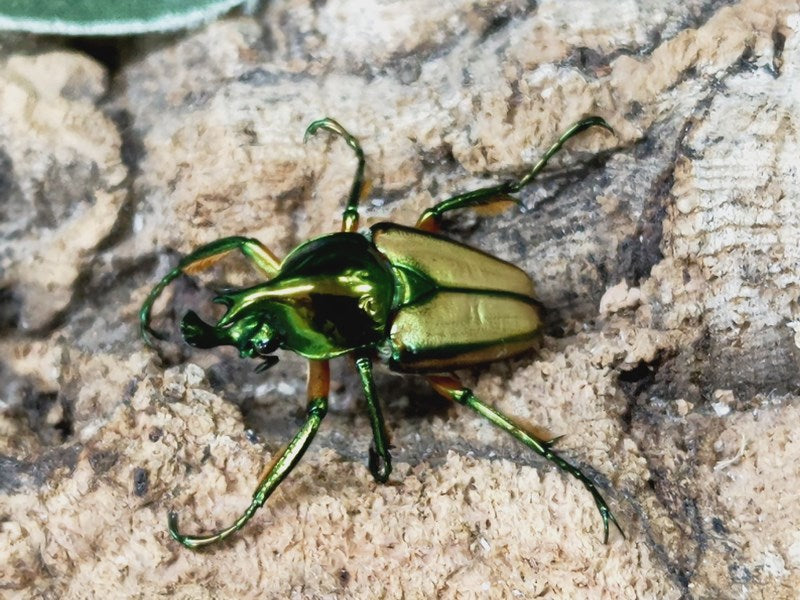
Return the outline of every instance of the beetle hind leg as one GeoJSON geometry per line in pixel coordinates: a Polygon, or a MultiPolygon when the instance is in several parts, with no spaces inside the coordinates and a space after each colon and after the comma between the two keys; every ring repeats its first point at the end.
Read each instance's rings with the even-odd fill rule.
{"type": "Polygon", "coordinates": [[[312,122],[306,129],[304,141],[306,141],[320,129],[326,130],[342,137],[355,153],[358,161],[356,170],[346,206],[343,215],[342,231],[348,232],[357,231],[359,221],[358,204],[363,192],[365,182],[364,178],[365,160],[363,151],[357,138],[353,136],[340,124],[334,119],[327,117],[312,122]]]}
{"type": "Polygon", "coordinates": [[[173,539],[190,549],[195,549],[221,541],[242,528],[265,502],[276,488],[298,463],[312,441],[327,411],[329,387],[329,366],[327,361],[309,361],[308,386],[308,395],[309,401],[306,420],[299,431],[274,461],[265,468],[252,498],[251,504],[232,525],[213,534],[202,536],[187,535],[179,532],[178,527],[177,514],[173,512],[168,513],[168,529],[173,539]]]}
{"type": "Polygon", "coordinates": [[[549,440],[543,440],[521,428],[508,417],[479,400],[470,389],[463,387],[457,379],[451,377],[431,376],[427,378],[436,392],[445,397],[469,408],[488,420],[497,427],[508,433],[531,449],[580,481],[591,494],[602,519],[604,528],[604,543],[608,543],[609,531],[609,522],[613,523],[624,539],[624,533],[594,482],[577,467],[569,463],[558,454],[552,450],[551,446],[557,438],[549,440]]]}
{"type": "Polygon", "coordinates": [[[521,205],[521,200],[509,195],[519,191],[531,182],[569,139],[591,127],[598,126],[613,132],[613,130],[603,118],[593,116],[581,120],[571,125],[545,153],[540,159],[521,179],[466,192],[445,200],[425,210],[420,216],[415,227],[428,231],[439,231],[441,217],[444,213],[454,210],[470,207],[479,207],[499,203],[506,203],[513,202],[521,205]]]}

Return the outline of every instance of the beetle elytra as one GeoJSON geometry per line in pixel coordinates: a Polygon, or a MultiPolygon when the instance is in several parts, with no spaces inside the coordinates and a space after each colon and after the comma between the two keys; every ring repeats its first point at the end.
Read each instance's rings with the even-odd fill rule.
{"type": "Polygon", "coordinates": [[[603,520],[605,542],[609,534],[609,521],[623,532],[593,481],[552,449],[554,441],[539,438],[482,401],[454,377],[440,373],[520,354],[533,346],[541,325],[539,303],[535,300],[532,281],[524,271],[507,262],[438,234],[441,216],[448,211],[517,199],[508,196],[530,183],[569,138],[595,125],[612,131],[603,119],[590,116],[569,127],[522,179],[459,194],[424,211],[414,228],[382,222],[358,233],[358,203],[364,187],[364,156],[359,142],[332,118],[316,120],[306,129],[306,139],[321,129],[340,135],[354,151],[359,162],[343,216],[342,231],[317,237],[298,246],[282,261],[256,239],[232,236],[207,244],[182,259],[152,290],[140,309],[140,326],[145,340],[160,336],[150,326],[152,305],[170,282],[193,269],[203,268],[229,252],[240,251],[267,279],[262,284],[222,294],[214,300],[228,309],[214,326],[189,310],[179,325],[185,341],[198,348],[233,345],[243,358],[262,359],[257,371],[277,363],[276,349],[290,350],[308,359],[308,409],[303,426],[262,476],[248,508],[232,525],[211,535],[197,536],[179,533],[176,513],[169,512],[169,530],[173,538],[190,549],[220,541],[242,528],[304,455],[327,411],[329,384],[329,360],[342,355],[353,356],[365,394],[373,435],[369,453],[369,469],[376,481],[385,483],[391,471],[389,444],[372,374],[373,359],[382,359],[393,370],[426,373],[437,394],[468,407],[580,481],[591,494],[603,520]]]}

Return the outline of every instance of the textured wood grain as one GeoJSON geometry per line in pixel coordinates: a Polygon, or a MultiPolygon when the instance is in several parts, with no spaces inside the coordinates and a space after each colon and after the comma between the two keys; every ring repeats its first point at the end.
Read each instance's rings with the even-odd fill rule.
{"type": "MultiPolygon", "coordinates": [[[[120,42],[107,65],[46,40],[28,40],[24,57],[5,44],[0,76],[0,331],[0,584],[10,597],[108,597],[431,598],[793,598],[800,581],[800,516],[795,510],[799,459],[797,424],[800,346],[800,177],[799,173],[800,7],[794,2],[429,2],[270,1],[256,17],[229,18],[186,36],[120,42]],[[419,380],[382,372],[378,382],[397,463],[389,485],[375,485],[366,468],[369,425],[347,360],[335,369],[331,412],[303,463],[240,535],[220,548],[196,554],[177,547],[166,534],[166,510],[178,507],[185,527],[222,526],[247,505],[259,469],[297,429],[304,395],[302,361],[286,356],[265,378],[231,354],[199,352],[168,344],[158,356],[137,339],[135,312],[152,284],[185,252],[202,243],[233,233],[259,237],[281,256],[307,237],[336,229],[355,161],[343,143],[318,136],[303,147],[302,130],[314,117],[334,116],[362,140],[372,187],[362,224],[388,219],[408,224],[436,200],[523,172],[567,125],[586,114],[601,114],[615,127],[617,137],[595,131],[572,141],[538,183],[520,194],[527,209],[490,218],[458,214],[449,224],[455,237],[517,264],[530,274],[548,314],[539,353],[462,374],[483,399],[562,438],[558,447],[597,478],[628,536],[602,545],[600,520],[585,490],[473,416],[444,404],[419,380]]],[[[157,309],[165,327],[211,296],[200,287],[181,280],[157,309]]],[[[200,282],[212,289],[249,280],[241,263],[227,261],[200,282]]]]}

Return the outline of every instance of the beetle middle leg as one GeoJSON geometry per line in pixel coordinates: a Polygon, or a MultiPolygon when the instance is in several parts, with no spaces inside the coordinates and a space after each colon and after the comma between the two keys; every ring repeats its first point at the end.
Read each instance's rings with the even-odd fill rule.
{"type": "Polygon", "coordinates": [[[603,521],[604,531],[604,543],[608,543],[610,520],[624,537],[624,533],[593,481],[578,468],[565,460],[550,447],[555,440],[543,440],[523,429],[510,418],[479,400],[470,389],[466,388],[456,378],[440,376],[429,376],[428,379],[436,392],[445,397],[469,408],[488,420],[494,425],[505,431],[540,455],[579,480],[591,494],[603,521]]]}
{"type": "Polygon", "coordinates": [[[353,136],[340,124],[334,119],[327,117],[312,122],[307,128],[304,137],[304,142],[321,128],[341,136],[354,151],[358,161],[356,171],[348,199],[343,215],[342,231],[352,232],[357,230],[359,221],[358,204],[363,192],[365,160],[363,151],[357,139],[353,136]]]}
{"type": "Polygon", "coordinates": [[[521,203],[518,199],[509,195],[517,192],[530,183],[569,139],[591,127],[596,126],[604,128],[613,133],[613,129],[601,117],[593,116],[581,120],[570,126],[546,152],[527,174],[517,181],[512,181],[463,193],[445,200],[425,210],[418,219],[416,226],[421,229],[434,232],[439,230],[441,217],[444,213],[462,208],[483,206],[499,202],[509,202],[521,203]]]}
{"type": "Polygon", "coordinates": [[[243,527],[265,502],[276,488],[297,464],[311,443],[327,411],[329,388],[329,361],[309,361],[308,384],[308,406],[306,420],[300,430],[273,462],[265,468],[253,496],[251,503],[241,516],[230,526],[213,534],[205,536],[195,536],[179,533],[176,512],[170,512],[168,516],[168,529],[173,538],[187,548],[196,549],[223,540],[243,527]]]}
{"type": "Polygon", "coordinates": [[[153,288],[140,309],[139,316],[141,333],[146,343],[151,344],[151,336],[162,340],[164,336],[150,327],[150,318],[153,305],[163,291],[171,282],[184,273],[190,274],[210,266],[232,251],[238,250],[260,270],[271,278],[280,270],[280,262],[274,254],[257,239],[238,236],[233,236],[220,239],[202,246],[182,259],[175,268],[165,275],[157,285],[153,288]]]}
{"type": "Polygon", "coordinates": [[[368,357],[362,356],[355,359],[366,398],[373,435],[373,441],[369,449],[369,469],[375,480],[380,483],[385,483],[388,479],[392,469],[391,458],[385,425],[375,387],[372,371],[371,361],[368,357]]]}

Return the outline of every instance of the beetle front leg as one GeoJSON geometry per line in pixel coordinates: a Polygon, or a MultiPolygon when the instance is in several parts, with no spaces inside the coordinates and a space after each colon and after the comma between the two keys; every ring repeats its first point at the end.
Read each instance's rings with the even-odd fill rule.
{"type": "Polygon", "coordinates": [[[373,377],[371,360],[364,355],[355,359],[366,398],[373,435],[373,441],[369,449],[369,469],[376,481],[384,484],[388,479],[392,469],[391,458],[385,425],[376,391],[373,377]]]}
{"type": "Polygon", "coordinates": [[[150,327],[150,319],[152,306],[166,287],[174,280],[182,274],[195,272],[208,267],[232,251],[238,250],[260,270],[270,277],[274,276],[280,268],[280,262],[275,255],[258,240],[239,236],[233,236],[220,239],[203,246],[183,258],[152,290],[141,307],[139,314],[141,332],[146,344],[151,345],[150,335],[161,340],[164,336],[150,327]]]}
{"type": "Polygon", "coordinates": [[[168,528],[171,536],[185,547],[195,549],[221,541],[242,528],[265,502],[272,493],[297,464],[311,443],[327,411],[329,387],[329,365],[327,361],[309,361],[308,384],[308,397],[309,401],[306,420],[302,427],[277,458],[264,469],[258,486],[253,495],[251,503],[242,515],[230,526],[213,534],[205,536],[195,536],[182,534],[178,531],[177,514],[173,512],[168,513],[168,528]]]}
{"type": "Polygon", "coordinates": [[[479,189],[463,193],[443,201],[424,211],[416,223],[416,227],[428,231],[438,232],[442,215],[447,212],[463,208],[489,205],[495,203],[503,203],[514,202],[521,205],[521,200],[509,195],[519,191],[536,177],[546,165],[551,157],[555,155],[570,138],[591,127],[596,126],[604,128],[613,133],[613,129],[601,117],[593,116],[580,120],[569,127],[545,153],[526,175],[519,180],[479,189]]]}
{"type": "Polygon", "coordinates": [[[327,117],[312,122],[307,128],[304,137],[304,142],[321,128],[341,136],[354,151],[358,160],[356,171],[346,206],[343,215],[342,231],[352,232],[357,230],[359,221],[358,204],[363,192],[365,160],[363,151],[357,139],[353,136],[340,124],[334,119],[327,117]]]}
{"type": "Polygon", "coordinates": [[[609,521],[613,523],[624,538],[624,533],[593,481],[586,476],[581,470],[568,462],[550,448],[554,440],[545,441],[526,431],[502,413],[480,401],[471,390],[465,387],[456,378],[431,375],[428,379],[435,391],[446,398],[468,407],[491,422],[492,424],[505,431],[540,455],[553,463],[561,469],[579,480],[591,494],[600,513],[604,527],[604,543],[608,543],[609,531],[609,521]]]}

